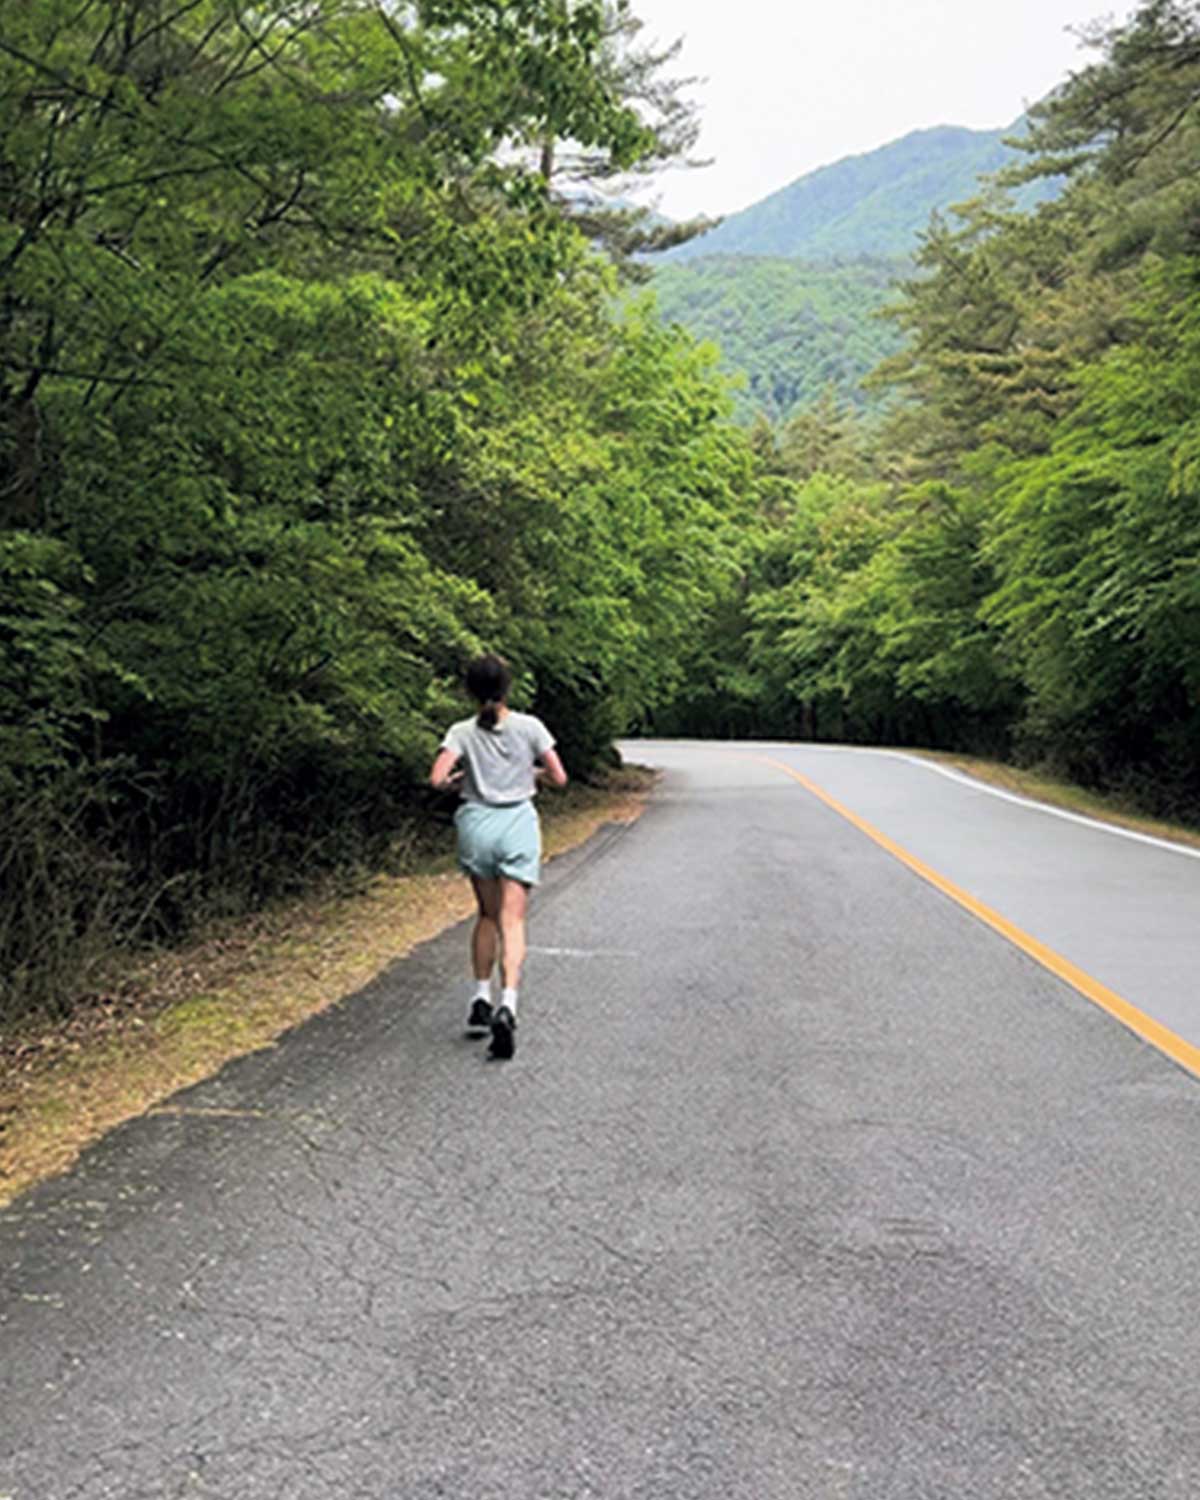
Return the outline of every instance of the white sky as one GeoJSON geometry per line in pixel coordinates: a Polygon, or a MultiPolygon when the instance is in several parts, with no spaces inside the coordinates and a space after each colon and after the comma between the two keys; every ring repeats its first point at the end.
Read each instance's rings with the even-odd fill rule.
{"type": "Polygon", "coordinates": [[[1134,8],[1130,0],[631,0],[632,12],[647,24],[639,41],[686,39],[672,74],[703,79],[690,93],[700,104],[704,126],[697,155],[716,159],[710,168],[663,173],[653,192],[665,213],[674,218],[735,212],[822,165],[880,146],[915,129],[946,123],[988,129],[1004,126],[1094,55],[1065,29],[1097,20],[1125,19],[1134,8]]]}

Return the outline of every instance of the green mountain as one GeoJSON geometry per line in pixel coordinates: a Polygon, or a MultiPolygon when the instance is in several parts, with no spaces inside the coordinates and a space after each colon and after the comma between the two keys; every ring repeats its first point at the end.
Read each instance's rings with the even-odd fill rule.
{"type": "MultiPolygon", "coordinates": [[[[918,131],[868,153],[849,157],[810,173],[724,221],[717,228],[663,255],[663,262],[680,263],[715,254],[800,257],[809,260],[867,256],[892,258],[910,255],[932,212],[963,201],[979,192],[979,179],[1019,160],[1021,155],[1003,142],[1021,128],[1019,123],[1005,129],[985,132],[947,125],[918,131]]],[[[1022,190],[1018,202],[1033,202],[1054,192],[1054,187],[1037,183],[1022,190]]]]}
{"type": "MultiPolygon", "coordinates": [[[[1019,129],[1019,123],[1005,130],[979,131],[947,126],[917,131],[867,154],[851,157],[813,172],[728,219],[707,234],[655,258],[654,285],[662,317],[721,347],[726,370],[744,377],[736,398],[739,418],[747,422],[760,412],[777,423],[831,389],[842,401],[862,408],[873,403],[861,385],[864,376],[899,346],[900,332],[879,314],[898,278],[911,274],[911,257],[933,211],[943,211],[979,193],[982,178],[1014,162],[1021,155],[1003,143],[1019,129]]],[[[1026,209],[1058,191],[1058,183],[1038,182],[1017,191],[1016,202],[1026,209]]]]}

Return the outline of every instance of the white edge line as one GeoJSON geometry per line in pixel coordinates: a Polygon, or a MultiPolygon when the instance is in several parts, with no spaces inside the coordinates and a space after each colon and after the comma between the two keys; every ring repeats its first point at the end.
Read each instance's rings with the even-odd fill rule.
{"type": "Polygon", "coordinates": [[[769,741],[698,741],[684,742],[661,740],[641,742],[648,744],[682,744],[701,749],[734,746],[741,751],[772,750],[799,750],[823,753],[846,753],[895,758],[937,773],[972,789],[1063,820],[1194,859],[1200,859],[1200,850],[1181,843],[1142,833],[1102,820],[1071,812],[1037,800],[999,789],[981,780],[943,766],[930,759],[903,751],[861,746],[769,741]]]}
{"type": "Polygon", "coordinates": [[[1035,811],[1086,827],[1195,859],[1200,859],[1199,849],[1062,809],[1041,801],[997,788],[981,780],[943,766],[934,761],[900,751],[868,749],[864,747],[853,747],[865,753],[886,756],[902,760],[934,772],[975,790],[1035,811]]]}
{"type": "Polygon", "coordinates": [[[531,945],[527,948],[527,953],[547,956],[581,958],[636,958],[638,954],[625,950],[593,950],[568,947],[542,947],[531,945]]]}

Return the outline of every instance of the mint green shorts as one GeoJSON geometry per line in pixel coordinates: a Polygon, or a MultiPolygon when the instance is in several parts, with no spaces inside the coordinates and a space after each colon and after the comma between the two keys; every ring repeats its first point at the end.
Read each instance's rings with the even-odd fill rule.
{"type": "Polygon", "coordinates": [[[541,841],[539,820],[533,802],[527,800],[519,803],[496,805],[470,801],[461,803],[455,815],[459,865],[467,873],[484,879],[509,878],[528,886],[538,885],[540,878],[541,841]]]}

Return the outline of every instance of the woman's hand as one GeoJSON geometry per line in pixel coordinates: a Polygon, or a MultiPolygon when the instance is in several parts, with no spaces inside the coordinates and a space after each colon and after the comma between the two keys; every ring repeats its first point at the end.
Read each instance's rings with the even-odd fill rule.
{"type": "Polygon", "coordinates": [[[457,788],[464,779],[464,771],[459,765],[460,757],[459,753],[449,748],[443,748],[438,754],[431,769],[429,780],[434,790],[439,791],[457,788]]]}
{"type": "Polygon", "coordinates": [[[535,777],[540,780],[543,776],[547,777],[553,786],[561,788],[567,784],[568,776],[560,758],[556,750],[550,749],[543,753],[540,764],[535,763],[535,777]]]}

